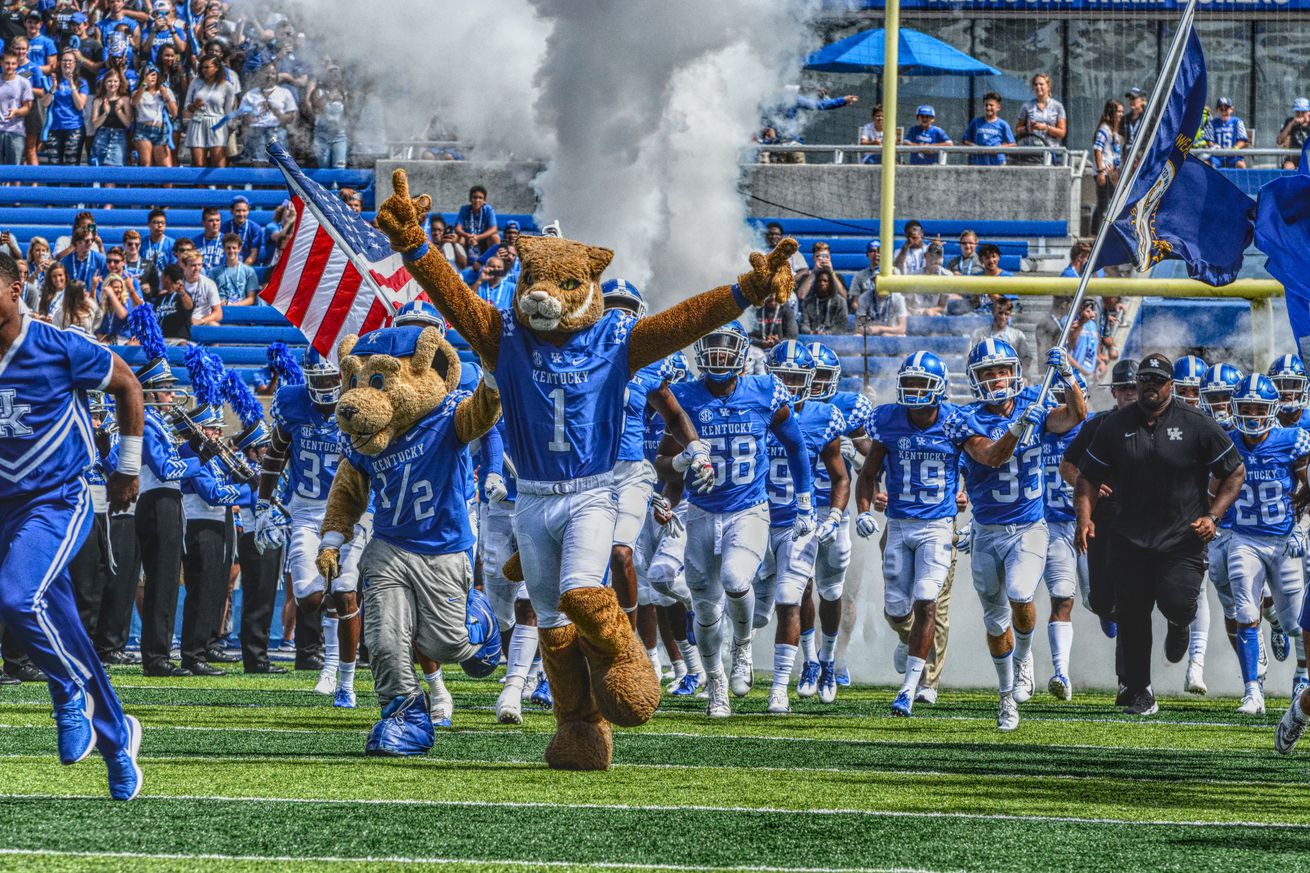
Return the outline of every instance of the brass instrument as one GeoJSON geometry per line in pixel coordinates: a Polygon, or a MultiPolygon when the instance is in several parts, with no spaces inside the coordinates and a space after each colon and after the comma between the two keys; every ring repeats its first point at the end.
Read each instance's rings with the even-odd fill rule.
{"type": "Polygon", "coordinates": [[[244,483],[256,481],[260,471],[252,467],[246,458],[227,444],[220,438],[211,437],[192,417],[190,412],[178,400],[167,415],[176,429],[178,422],[185,427],[178,433],[183,442],[196,441],[191,445],[205,462],[215,457],[234,480],[244,483]]]}
{"type": "Polygon", "coordinates": [[[191,390],[187,388],[153,388],[145,387],[143,391],[146,398],[143,404],[147,407],[154,407],[162,409],[169,409],[182,403],[194,401],[194,396],[191,390]],[[166,402],[157,397],[159,391],[170,391],[173,395],[173,399],[166,402]]]}

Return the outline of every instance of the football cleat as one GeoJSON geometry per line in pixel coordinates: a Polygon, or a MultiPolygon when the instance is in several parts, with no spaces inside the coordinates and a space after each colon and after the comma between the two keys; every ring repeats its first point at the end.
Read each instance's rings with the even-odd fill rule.
{"type": "Polygon", "coordinates": [[[1304,675],[1299,674],[1294,676],[1292,688],[1292,700],[1297,699],[1303,690],[1310,686],[1310,678],[1304,675]]]}
{"type": "Polygon", "coordinates": [[[899,674],[903,676],[907,669],[908,645],[906,642],[898,642],[894,650],[893,661],[894,670],[899,674]]]}
{"type": "Polygon", "coordinates": [[[1203,665],[1196,661],[1189,661],[1185,677],[1184,691],[1188,693],[1198,695],[1203,695],[1207,694],[1208,689],[1204,680],[1203,671],[1204,673],[1203,665]]]}
{"type": "Polygon", "coordinates": [[[802,698],[811,698],[817,693],[819,674],[819,665],[817,661],[807,661],[803,663],[798,682],[798,696],[802,698]]]}
{"type": "Polygon", "coordinates": [[[837,693],[835,665],[833,661],[820,661],[820,675],[818,681],[818,694],[820,702],[826,704],[834,704],[837,693]]]}
{"type": "Polygon", "coordinates": [[[111,799],[126,801],[135,799],[140,792],[143,782],[143,774],[138,763],[142,732],[140,722],[134,716],[124,715],[126,740],[125,747],[114,754],[105,758],[111,799]]]}
{"type": "Polygon", "coordinates": [[[436,689],[431,692],[428,698],[428,716],[433,727],[450,727],[453,713],[453,699],[443,680],[438,685],[436,689]]]}
{"type": "Polygon", "coordinates": [[[435,734],[432,720],[423,694],[419,693],[410,697],[398,697],[389,702],[382,712],[382,717],[372,729],[366,744],[366,754],[372,756],[387,756],[396,757],[421,755],[427,753],[435,743],[435,734]]]}
{"type": "Polygon", "coordinates": [[[1275,748],[1278,753],[1286,755],[1292,752],[1306,728],[1306,720],[1304,716],[1298,718],[1299,696],[1295,694],[1289,707],[1278,724],[1275,736],[1275,748]]]}
{"type": "Polygon", "coordinates": [[[1266,710],[1263,692],[1257,687],[1246,692],[1241,703],[1237,709],[1237,712],[1244,715],[1263,715],[1266,710]]]}
{"type": "Polygon", "coordinates": [[[1057,699],[1063,701],[1070,701],[1072,697],[1072,687],[1069,679],[1063,675],[1057,673],[1048,681],[1048,692],[1057,699]]]}
{"type": "Polygon", "coordinates": [[[1124,703],[1122,711],[1125,715],[1148,716],[1158,713],[1159,709],[1158,704],[1153,694],[1150,690],[1131,692],[1126,688],[1121,691],[1124,703]]]}
{"type": "Polygon", "coordinates": [[[91,696],[82,691],[76,691],[67,702],[54,708],[53,717],[56,722],[58,738],[58,750],[61,763],[67,765],[78,763],[86,759],[96,747],[97,738],[92,721],[94,710],[94,703],[91,696]]]}
{"type": "Polygon", "coordinates": [[[721,669],[708,673],[706,686],[707,696],[707,716],[711,718],[723,718],[731,716],[731,707],[728,695],[728,682],[727,677],[721,669]]]}
{"type": "Polygon", "coordinates": [[[837,668],[836,675],[836,684],[840,687],[845,687],[850,686],[851,682],[849,671],[845,665],[842,665],[837,668]]]}
{"type": "Polygon", "coordinates": [[[1002,694],[1000,698],[997,725],[999,731],[1011,731],[1016,730],[1019,724],[1019,710],[1013,694],[1002,694]]]}
{"type": "Polygon", "coordinates": [[[336,690],[337,684],[336,666],[325,665],[320,671],[320,674],[314,689],[316,693],[326,696],[332,696],[336,690]]]}
{"type": "Polygon", "coordinates": [[[730,684],[733,695],[740,697],[745,695],[752,689],[754,677],[751,642],[750,639],[740,642],[733,640],[731,655],[732,662],[730,684]]]}
{"type": "Polygon", "coordinates": [[[773,685],[770,691],[766,711],[771,714],[788,714],[791,710],[789,700],[787,687],[782,685],[773,685]]]}
{"type": "Polygon", "coordinates": [[[701,674],[695,674],[690,672],[669,687],[668,693],[673,696],[692,696],[696,694],[703,682],[703,678],[701,674]]]}
{"type": "Polygon", "coordinates": [[[351,709],[356,708],[357,702],[355,691],[351,688],[340,686],[336,689],[333,701],[333,707],[351,709]]]}
{"type": "Polygon", "coordinates": [[[1288,657],[1290,649],[1290,641],[1288,635],[1277,628],[1271,628],[1271,649],[1274,659],[1279,662],[1285,661],[1288,657]]]}
{"type": "Polygon", "coordinates": [[[906,718],[910,717],[912,712],[912,701],[911,696],[908,691],[902,689],[891,704],[891,712],[892,716],[906,718]]]}
{"type": "Polygon", "coordinates": [[[938,698],[938,689],[935,687],[920,687],[916,692],[914,696],[914,701],[918,703],[923,703],[929,705],[936,705],[938,698]]]}
{"type": "Polygon", "coordinates": [[[522,707],[522,700],[519,688],[513,684],[508,684],[502,690],[497,700],[496,713],[497,721],[502,724],[519,725],[523,724],[522,707]]]}
{"type": "Polygon", "coordinates": [[[1013,696],[1016,703],[1026,703],[1031,699],[1035,691],[1035,681],[1033,671],[1033,658],[1031,652],[1022,660],[1016,662],[1013,696]]]}
{"type": "Polygon", "coordinates": [[[538,673],[538,680],[535,687],[532,692],[530,699],[533,704],[545,709],[553,709],[553,697],[551,693],[548,680],[544,671],[538,673]]]}

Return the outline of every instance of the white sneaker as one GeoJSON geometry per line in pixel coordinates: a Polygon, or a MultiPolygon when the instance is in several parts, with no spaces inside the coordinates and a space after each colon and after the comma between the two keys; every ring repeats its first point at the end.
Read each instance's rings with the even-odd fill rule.
{"type": "Polygon", "coordinates": [[[907,669],[908,645],[906,642],[898,642],[894,650],[893,659],[894,670],[899,674],[904,675],[907,669]]]}
{"type": "Polygon", "coordinates": [[[1056,673],[1048,682],[1048,692],[1058,700],[1069,702],[1072,698],[1072,689],[1070,680],[1062,674],[1056,673]]]}
{"type": "Polygon", "coordinates": [[[1035,682],[1033,670],[1033,658],[1031,652],[1022,660],[1016,663],[1013,697],[1016,703],[1026,703],[1031,699],[1035,691],[1035,682]]]}
{"type": "Polygon", "coordinates": [[[320,672],[319,677],[314,689],[316,693],[327,696],[331,696],[335,693],[337,685],[337,670],[336,666],[325,666],[320,672]]]}
{"type": "Polygon", "coordinates": [[[1240,706],[1238,707],[1237,712],[1244,715],[1263,715],[1266,711],[1263,693],[1258,689],[1254,689],[1246,693],[1240,706]]]}
{"type": "Polygon", "coordinates": [[[711,718],[726,718],[732,714],[728,693],[728,680],[721,668],[717,671],[708,673],[706,686],[707,696],[707,716],[711,718]]]}
{"type": "Polygon", "coordinates": [[[515,683],[505,685],[498,698],[496,710],[497,720],[500,724],[515,725],[523,724],[522,709],[522,699],[521,692],[515,683]]]}
{"type": "Polygon", "coordinates": [[[1001,694],[997,722],[998,731],[1011,731],[1016,730],[1019,724],[1019,712],[1014,694],[1001,694]]]}
{"type": "Polygon", "coordinates": [[[1187,668],[1186,672],[1184,688],[1185,692],[1197,695],[1206,695],[1208,690],[1203,675],[1203,665],[1195,661],[1190,661],[1187,668]]]}
{"type": "Polygon", "coordinates": [[[747,640],[740,642],[734,641],[732,645],[731,657],[732,661],[730,686],[732,693],[739,697],[746,695],[752,689],[754,677],[751,640],[747,640]]]}
{"type": "Polygon", "coordinates": [[[777,685],[772,685],[770,692],[767,707],[767,712],[771,714],[787,714],[791,711],[789,700],[788,691],[785,686],[777,685]]]}
{"type": "Polygon", "coordinates": [[[935,687],[920,687],[916,692],[914,698],[914,702],[930,705],[935,705],[938,698],[938,689],[935,687]]]}
{"type": "Polygon", "coordinates": [[[1275,738],[1275,748],[1278,753],[1286,755],[1292,752],[1306,728],[1306,722],[1304,718],[1297,719],[1297,711],[1299,707],[1299,697],[1294,697],[1288,709],[1284,714],[1277,728],[1275,738]]]}

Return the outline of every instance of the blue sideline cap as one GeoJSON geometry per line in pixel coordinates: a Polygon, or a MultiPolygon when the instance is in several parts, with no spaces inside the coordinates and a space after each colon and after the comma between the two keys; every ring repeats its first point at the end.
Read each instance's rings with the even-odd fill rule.
{"type": "Polygon", "coordinates": [[[935,117],[935,113],[934,109],[931,105],[925,104],[924,105],[920,105],[916,111],[916,116],[924,116],[935,117]]]}

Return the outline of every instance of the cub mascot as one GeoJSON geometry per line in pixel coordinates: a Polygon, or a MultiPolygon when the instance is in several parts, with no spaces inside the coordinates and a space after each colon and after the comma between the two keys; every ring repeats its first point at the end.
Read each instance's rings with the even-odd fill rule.
{"type": "Polygon", "coordinates": [[[467,444],[487,432],[500,417],[499,396],[484,380],[471,392],[458,390],[462,368],[457,353],[437,328],[406,326],[347,336],[338,347],[343,388],[335,413],[346,444],[328,497],[316,565],[326,581],[340,574],[340,547],[351,538],[372,497],[375,508],[372,537],[361,556],[359,569],[365,583],[364,632],[383,716],[372,732],[365,751],[382,756],[426,753],[435,741],[432,722],[412,665],[413,649],[439,662],[459,662],[470,676],[489,676],[500,659],[500,633],[486,597],[473,588],[472,554],[474,543],[464,494],[472,469],[467,444]]]}
{"type": "MultiPolygon", "coordinates": [[[[610,766],[612,751],[611,723],[632,727],[646,722],[658,706],[661,688],[644,649],[606,580],[617,513],[613,475],[624,418],[624,397],[629,379],[640,369],[684,347],[774,294],[785,302],[794,282],[787,260],[797,250],[795,240],[785,239],[770,255],[751,254],[751,269],[731,285],[719,287],[640,320],[620,309],[604,310],[599,277],[613,257],[612,251],[557,237],[519,237],[522,268],[511,308],[498,309],[472,292],[438,250],[429,248],[421,222],[432,204],[427,194],[411,200],[404,170],[394,171],[394,193],[380,208],[376,222],[445,318],[483,360],[488,378],[498,385],[506,415],[506,450],[519,472],[514,527],[521,567],[538,620],[540,649],[553,694],[557,729],[544,754],[547,764],[556,769],[603,770],[610,766]]],[[[698,440],[683,453],[680,469],[709,465],[709,452],[698,440]]]]}

